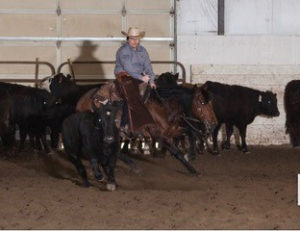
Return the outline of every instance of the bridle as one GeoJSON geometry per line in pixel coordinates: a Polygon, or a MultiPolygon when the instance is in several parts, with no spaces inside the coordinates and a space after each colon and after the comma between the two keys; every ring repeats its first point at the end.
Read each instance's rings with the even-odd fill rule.
{"type": "MultiPolygon", "coordinates": [[[[201,124],[202,122],[194,118],[186,116],[187,115],[180,115],[180,117],[190,128],[196,132],[201,135],[204,135],[203,131],[195,127],[190,121],[195,122],[201,124]]],[[[160,96],[157,90],[158,89],[153,89],[157,97],[162,103],[165,106],[169,113],[171,113],[171,109],[170,109],[169,105],[164,98],[160,96]]],[[[201,101],[200,103],[203,105],[205,105],[205,103],[201,101]]]]}

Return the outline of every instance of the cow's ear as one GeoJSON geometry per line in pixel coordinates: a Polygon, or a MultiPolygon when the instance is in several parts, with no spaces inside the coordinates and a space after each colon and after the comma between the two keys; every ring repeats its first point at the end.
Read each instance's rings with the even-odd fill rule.
{"type": "Polygon", "coordinates": [[[92,100],[91,104],[92,108],[92,111],[95,112],[97,111],[97,108],[95,104],[95,100],[92,100]]]}
{"type": "Polygon", "coordinates": [[[205,83],[200,87],[206,91],[208,91],[208,86],[207,82],[205,83]]]}
{"type": "Polygon", "coordinates": [[[175,80],[177,81],[179,77],[179,73],[177,72],[174,76],[175,80]]]}
{"type": "Polygon", "coordinates": [[[201,87],[201,92],[204,98],[205,103],[208,103],[210,100],[210,96],[208,92],[205,88],[201,87]]]}
{"type": "Polygon", "coordinates": [[[192,89],[194,93],[197,89],[197,84],[194,84],[192,88],[192,89]]]}

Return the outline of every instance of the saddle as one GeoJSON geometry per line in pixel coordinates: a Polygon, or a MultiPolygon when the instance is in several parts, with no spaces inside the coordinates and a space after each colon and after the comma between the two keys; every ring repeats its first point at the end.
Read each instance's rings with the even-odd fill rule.
{"type": "Polygon", "coordinates": [[[115,83],[123,100],[125,100],[128,106],[128,123],[130,131],[134,133],[138,132],[145,128],[145,126],[150,125],[154,125],[155,123],[150,113],[144,104],[143,100],[147,99],[147,96],[142,98],[140,95],[140,91],[139,84],[143,88],[145,88],[145,92],[150,92],[145,87],[146,85],[135,79],[129,76],[125,73],[120,73],[117,77],[115,83]]]}

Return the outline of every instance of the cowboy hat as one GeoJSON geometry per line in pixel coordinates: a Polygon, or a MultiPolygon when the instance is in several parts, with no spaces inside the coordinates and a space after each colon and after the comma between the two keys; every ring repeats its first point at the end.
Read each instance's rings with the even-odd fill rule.
{"type": "Polygon", "coordinates": [[[126,31],[121,31],[122,34],[127,37],[141,37],[141,38],[145,36],[145,32],[144,31],[140,31],[139,28],[135,27],[131,27],[128,29],[128,33],[124,32],[126,31]]]}

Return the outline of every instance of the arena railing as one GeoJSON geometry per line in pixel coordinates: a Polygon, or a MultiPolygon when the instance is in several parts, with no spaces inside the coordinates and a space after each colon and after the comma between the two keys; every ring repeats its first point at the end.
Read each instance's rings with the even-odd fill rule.
{"type": "MultiPolygon", "coordinates": [[[[97,65],[106,64],[115,64],[115,61],[76,61],[72,62],[69,58],[67,62],[65,62],[61,63],[57,69],[57,73],[59,73],[61,72],[63,67],[67,65],[69,66],[69,70],[71,75],[72,75],[74,81],[83,82],[102,82],[111,81],[114,79],[95,79],[97,78],[91,79],[93,78],[76,79],[76,74],[73,67],[74,64],[93,64],[97,65]]],[[[155,64],[171,64],[176,65],[180,67],[182,72],[182,78],[181,78],[177,81],[184,83],[186,83],[186,72],[185,68],[183,64],[177,61],[153,61],[150,63],[155,64]]]]}
{"type": "Polygon", "coordinates": [[[42,65],[48,66],[51,72],[51,76],[55,74],[55,69],[53,65],[51,63],[43,61],[39,61],[39,60],[37,57],[35,61],[0,61],[0,65],[2,64],[7,65],[11,65],[15,64],[20,65],[35,65],[35,74],[34,79],[24,78],[1,78],[0,81],[3,82],[14,82],[31,83],[35,83],[36,88],[42,80],[38,78],[39,74],[39,66],[42,65]]]}
{"type": "MultiPolygon", "coordinates": [[[[54,67],[51,63],[43,61],[39,61],[39,60],[37,57],[35,61],[0,61],[0,64],[11,65],[15,64],[18,65],[35,65],[35,70],[34,79],[24,78],[1,78],[0,81],[3,82],[14,82],[19,83],[17,82],[26,83],[34,83],[36,87],[43,81],[43,79],[39,79],[39,66],[42,65],[49,67],[51,73],[50,76],[51,76],[57,73],[60,73],[62,69],[66,64],[67,66],[68,64],[70,73],[73,77],[75,81],[82,82],[105,82],[114,80],[112,79],[99,79],[93,78],[76,79],[76,74],[74,71],[73,64],[94,64],[98,65],[103,64],[115,64],[115,61],[78,61],[72,62],[69,58],[67,62],[65,62],[61,63],[58,67],[56,73],[54,67]]],[[[186,71],[184,66],[182,63],[175,61],[153,61],[150,63],[155,64],[171,64],[176,65],[180,67],[182,72],[182,76],[183,77],[178,80],[179,82],[186,83],[186,71]]]]}

